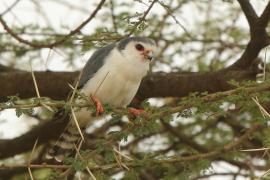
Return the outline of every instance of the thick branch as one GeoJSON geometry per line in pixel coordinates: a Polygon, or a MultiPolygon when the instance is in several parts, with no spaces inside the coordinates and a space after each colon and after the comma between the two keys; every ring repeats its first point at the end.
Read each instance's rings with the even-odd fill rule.
{"type": "Polygon", "coordinates": [[[259,20],[259,22],[260,26],[266,28],[268,23],[269,23],[270,17],[270,2],[269,2],[263,12],[259,20]]]}
{"type": "MultiPolygon", "coordinates": [[[[73,84],[74,79],[77,77],[78,72],[53,72],[47,71],[49,72],[35,72],[35,76],[38,84],[38,86],[41,96],[45,96],[49,97],[53,99],[66,99],[67,95],[70,90],[68,83],[73,84]]],[[[8,96],[18,95],[23,98],[33,97],[37,95],[35,95],[35,90],[32,77],[30,72],[22,71],[13,71],[9,72],[4,72],[0,73],[0,83],[2,84],[0,92],[0,101],[5,101],[8,96]]]]}
{"type": "Polygon", "coordinates": [[[239,3],[245,15],[250,27],[250,28],[252,32],[252,28],[255,28],[258,18],[258,17],[254,9],[250,3],[249,0],[238,0],[239,3]]]}
{"type": "Polygon", "coordinates": [[[59,136],[63,131],[63,130],[66,125],[68,120],[69,120],[68,116],[63,116],[63,117],[57,120],[58,121],[53,121],[47,122],[32,129],[31,133],[27,133],[11,140],[0,140],[0,150],[1,148],[0,154],[0,158],[3,158],[12,156],[15,154],[19,154],[30,150],[37,138],[39,144],[43,144],[49,140],[59,137],[59,136]]]}
{"type": "Polygon", "coordinates": [[[267,5],[262,15],[258,18],[258,17],[252,6],[248,0],[238,0],[245,15],[250,27],[250,31],[251,39],[242,55],[231,67],[232,68],[239,68],[243,69],[249,67],[254,61],[260,52],[263,48],[270,44],[270,39],[266,31],[266,27],[269,21],[270,17],[270,3],[267,5]]]}
{"type": "MultiPolygon", "coordinates": [[[[214,72],[204,73],[156,73],[150,74],[144,78],[136,97],[141,100],[153,97],[180,97],[188,95],[191,92],[206,92],[204,91],[213,92],[222,91],[230,89],[232,87],[226,82],[233,78],[237,81],[254,79],[257,73],[255,69],[247,69],[245,70],[222,70],[214,72]]],[[[68,83],[72,84],[78,75],[78,72],[49,72],[35,72],[35,75],[41,96],[46,96],[57,100],[66,98],[70,90],[68,83]]],[[[33,80],[30,72],[22,71],[11,71],[9,72],[0,72],[0,84],[2,84],[0,92],[0,101],[6,101],[8,96],[18,95],[22,98],[28,98],[36,96],[33,80]]]]}

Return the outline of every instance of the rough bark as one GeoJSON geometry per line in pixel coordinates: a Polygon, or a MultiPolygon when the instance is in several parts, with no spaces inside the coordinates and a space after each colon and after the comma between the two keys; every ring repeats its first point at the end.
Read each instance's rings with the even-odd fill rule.
{"type": "MultiPolygon", "coordinates": [[[[150,74],[143,79],[139,90],[136,96],[138,99],[142,100],[153,97],[180,97],[185,96],[192,92],[214,92],[227,90],[232,87],[227,82],[232,79],[238,81],[254,79],[259,70],[255,68],[249,68],[247,69],[224,69],[215,72],[197,73],[183,73],[179,72],[173,73],[156,73],[150,74]]],[[[65,99],[71,89],[67,84],[72,84],[78,75],[78,72],[53,72],[49,71],[47,72],[35,72],[35,76],[41,96],[44,96],[59,100],[65,99]]],[[[1,86],[0,95],[0,101],[6,101],[8,96],[12,96],[17,95],[22,98],[28,98],[36,96],[35,90],[31,73],[24,71],[15,71],[0,71],[0,82],[1,86]]]]}

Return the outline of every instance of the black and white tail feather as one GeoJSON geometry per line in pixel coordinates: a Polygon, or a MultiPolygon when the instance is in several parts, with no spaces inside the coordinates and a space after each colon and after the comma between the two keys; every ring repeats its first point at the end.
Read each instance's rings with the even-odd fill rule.
{"type": "Polygon", "coordinates": [[[69,123],[64,131],[58,139],[58,140],[51,143],[49,149],[46,154],[45,157],[47,160],[54,160],[58,162],[62,162],[65,158],[70,157],[75,153],[75,146],[76,148],[81,140],[81,136],[76,126],[76,125],[69,123]]]}

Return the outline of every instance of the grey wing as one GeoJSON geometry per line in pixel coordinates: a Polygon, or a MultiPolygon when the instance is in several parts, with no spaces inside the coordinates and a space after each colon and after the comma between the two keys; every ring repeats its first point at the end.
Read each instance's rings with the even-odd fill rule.
{"type": "Polygon", "coordinates": [[[108,45],[96,51],[95,51],[86,64],[83,70],[82,75],[79,81],[78,86],[79,89],[83,87],[88,80],[92,78],[95,73],[103,66],[105,59],[116,45],[115,43],[108,45]]]}

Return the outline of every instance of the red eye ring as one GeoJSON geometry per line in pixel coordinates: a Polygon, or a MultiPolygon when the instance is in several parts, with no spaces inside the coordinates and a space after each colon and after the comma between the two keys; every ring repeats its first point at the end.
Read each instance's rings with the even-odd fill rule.
{"type": "Polygon", "coordinates": [[[138,51],[143,51],[144,50],[144,46],[140,44],[136,44],[135,47],[138,51]]]}

